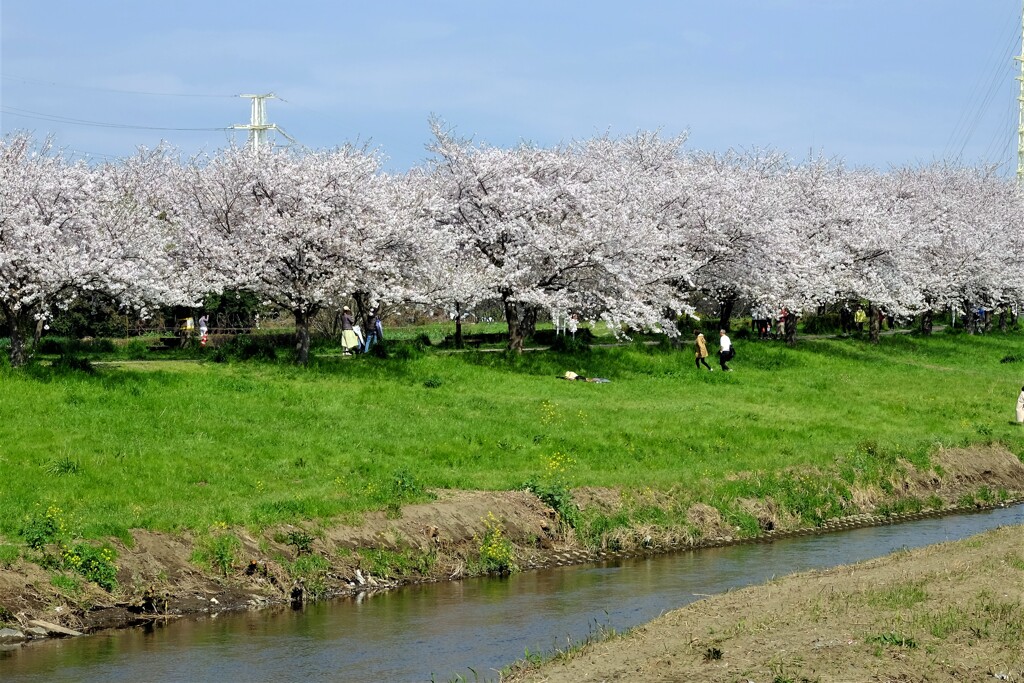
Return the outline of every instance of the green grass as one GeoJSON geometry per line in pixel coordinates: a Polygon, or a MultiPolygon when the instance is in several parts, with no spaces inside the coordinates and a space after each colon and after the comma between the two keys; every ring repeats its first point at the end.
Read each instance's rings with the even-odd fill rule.
{"type": "MultiPolygon", "coordinates": [[[[702,499],[727,511],[738,497],[771,495],[786,500],[809,522],[835,513],[854,482],[884,482],[900,457],[922,464],[935,446],[1001,442],[1024,454],[1024,430],[1009,425],[1024,368],[998,360],[1021,353],[1021,335],[986,336],[885,337],[877,348],[856,340],[807,340],[794,350],[775,343],[739,342],[733,373],[695,371],[692,352],[658,347],[596,348],[580,355],[427,352],[407,358],[323,358],[302,369],[286,363],[229,363],[163,362],[97,366],[93,372],[37,367],[24,371],[0,370],[0,481],[0,534],[14,540],[36,506],[60,506],[83,537],[125,536],[128,528],[208,530],[214,524],[262,527],[288,521],[350,515],[427,498],[427,488],[512,489],[541,476],[557,453],[573,463],[562,476],[571,486],[604,486],[668,492],[684,513],[684,500],[702,499]],[[607,385],[555,379],[567,370],[613,380],[607,385]]],[[[638,505],[632,514],[659,522],[658,506],[638,505]]],[[[736,511],[732,521],[745,530],[757,522],[736,511]]]]}

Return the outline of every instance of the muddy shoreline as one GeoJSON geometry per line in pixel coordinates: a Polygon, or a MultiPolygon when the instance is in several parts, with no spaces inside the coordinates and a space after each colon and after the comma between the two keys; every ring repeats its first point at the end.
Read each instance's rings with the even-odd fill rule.
{"type": "MultiPolygon", "coordinates": [[[[113,595],[91,584],[72,600],[52,585],[49,572],[23,559],[9,569],[0,568],[0,615],[8,631],[20,631],[22,638],[8,634],[7,645],[65,634],[31,625],[35,621],[83,633],[234,610],[255,609],[390,590],[404,585],[460,579],[471,575],[488,514],[498,515],[514,551],[518,568],[525,570],[744,543],[770,542],[782,538],[900,522],[1024,502],[1024,465],[1017,456],[998,446],[945,451],[936,458],[939,467],[927,473],[909,469],[902,481],[893,482],[892,493],[873,490],[858,491],[861,513],[830,520],[814,528],[795,526],[770,500],[750,502],[764,516],[760,535],[740,538],[708,505],[693,504],[690,517],[698,529],[696,534],[677,529],[638,529],[620,534],[599,548],[587,548],[576,542],[570,530],[561,529],[554,511],[528,491],[440,491],[434,502],[406,506],[397,518],[380,513],[367,514],[360,525],[307,529],[292,527],[269,530],[255,536],[243,529],[234,530],[241,546],[224,574],[199,566],[193,559],[200,537],[135,530],[132,544],[117,542],[119,587],[113,595]],[[872,511],[907,496],[919,496],[926,493],[943,502],[941,508],[881,516],[872,511]],[[431,558],[416,570],[384,570],[379,555],[390,557],[393,563],[431,558]],[[963,502],[981,486],[1005,493],[999,500],[963,502]],[[300,558],[320,558],[316,575],[295,576],[300,558]],[[302,547],[285,542],[297,533],[309,542],[302,547]]],[[[617,492],[580,490],[580,504],[614,507],[617,492]]]]}

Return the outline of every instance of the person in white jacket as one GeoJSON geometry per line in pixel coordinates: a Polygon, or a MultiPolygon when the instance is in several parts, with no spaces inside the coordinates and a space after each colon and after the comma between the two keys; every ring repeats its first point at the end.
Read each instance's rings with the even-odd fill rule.
{"type": "Polygon", "coordinates": [[[1021,392],[1018,398],[1016,404],[1016,419],[1017,423],[1024,423],[1024,388],[1023,386],[1021,392]]]}
{"type": "Polygon", "coordinates": [[[725,330],[720,330],[720,341],[719,360],[722,371],[727,372],[731,371],[726,362],[733,357],[732,343],[725,330]]]}

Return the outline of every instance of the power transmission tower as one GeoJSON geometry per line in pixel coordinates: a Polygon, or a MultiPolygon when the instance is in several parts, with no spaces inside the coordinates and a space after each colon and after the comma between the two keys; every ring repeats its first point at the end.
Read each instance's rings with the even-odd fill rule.
{"type": "Polygon", "coordinates": [[[249,130],[248,143],[252,151],[257,151],[267,143],[267,131],[273,130],[279,133],[292,143],[297,142],[283,130],[275,124],[267,124],[266,116],[265,100],[277,97],[274,93],[260,94],[243,94],[238,97],[252,99],[251,119],[249,124],[237,124],[230,127],[234,130],[249,130]]]}
{"type": "Polygon", "coordinates": [[[1017,182],[1018,188],[1024,187],[1024,9],[1022,9],[1022,41],[1021,54],[1015,58],[1020,64],[1021,71],[1017,79],[1020,83],[1019,106],[1018,141],[1018,149],[1017,182]]]}

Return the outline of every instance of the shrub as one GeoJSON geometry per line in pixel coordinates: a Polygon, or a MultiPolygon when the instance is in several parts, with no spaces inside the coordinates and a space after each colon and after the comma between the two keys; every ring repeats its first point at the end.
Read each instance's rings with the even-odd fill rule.
{"type": "Polygon", "coordinates": [[[731,338],[735,340],[747,340],[752,339],[754,335],[750,327],[744,326],[734,330],[731,334],[731,338]]]}
{"type": "Polygon", "coordinates": [[[58,372],[80,372],[88,374],[94,374],[95,370],[92,364],[88,359],[75,356],[69,353],[64,353],[52,362],[52,368],[58,372]]]}
{"type": "Polygon", "coordinates": [[[298,555],[308,554],[310,552],[312,543],[314,539],[313,536],[302,530],[288,532],[285,536],[286,543],[295,547],[298,555]]]}
{"type": "Polygon", "coordinates": [[[822,315],[811,315],[804,318],[802,322],[803,331],[807,334],[822,334],[833,333],[841,330],[841,323],[839,314],[824,314],[822,315]]]}
{"type": "Polygon", "coordinates": [[[484,572],[505,574],[514,572],[519,570],[514,561],[514,551],[511,543],[504,534],[504,528],[502,524],[490,511],[484,521],[485,531],[479,547],[481,567],[484,572]]]}
{"type": "Polygon", "coordinates": [[[117,567],[115,563],[116,553],[113,548],[108,545],[98,548],[85,543],[79,543],[71,547],[65,547],[62,552],[62,567],[76,572],[108,591],[112,592],[117,586],[117,567]]]}
{"type": "Polygon", "coordinates": [[[68,340],[60,337],[44,337],[38,342],[37,353],[45,355],[59,355],[65,353],[67,346],[68,340]]]}
{"type": "MultiPolygon", "coordinates": [[[[374,345],[371,349],[371,354],[379,358],[393,358],[399,360],[412,360],[423,356],[426,345],[419,338],[411,341],[383,341],[374,345]]],[[[422,338],[427,335],[421,335],[422,338]]]]}
{"type": "Polygon", "coordinates": [[[50,505],[45,512],[38,511],[34,514],[24,523],[19,532],[28,547],[34,550],[42,550],[49,544],[63,541],[70,535],[69,523],[62,509],[54,505],[50,505]]]}
{"type": "Polygon", "coordinates": [[[227,362],[233,360],[245,361],[250,359],[272,361],[277,359],[277,345],[279,341],[275,335],[240,335],[229,340],[215,348],[211,357],[216,362],[227,362]]]}
{"type": "Polygon", "coordinates": [[[133,339],[126,344],[123,350],[124,356],[131,360],[142,360],[147,358],[149,354],[148,346],[146,342],[140,339],[133,339]]]}
{"type": "Polygon", "coordinates": [[[523,487],[532,492],[542,501],[556,511],[561,522],[573,528],[577,527],[579,520],[579,509],[573,499],[567,473],[574,463],[572,457],[560,452],[556,452],[547,459],[541,475],[526,482],[523,487]]]}
{"type": "Polygon", "coordinates": [[[560,335],[554,336],[550,342],[549,347],[552,351],[563,353],[586,353],[590,351],[590,341],[592,337],[589,330],[584,330],[589,334],[583,335],[578,332],[576,336],[568,335],[560,335]]]}

